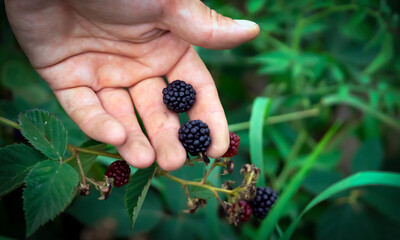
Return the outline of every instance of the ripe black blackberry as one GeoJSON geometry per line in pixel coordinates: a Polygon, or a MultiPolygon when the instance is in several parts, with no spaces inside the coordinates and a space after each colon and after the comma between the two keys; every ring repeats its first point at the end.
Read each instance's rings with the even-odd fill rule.
{"type": "Polygon", "coordinates": [[[116,187],[120,187],[128,183],[131,170],[129,166],[125,161],[119,160],[114,162],[107,168],[105,175],[104,173],[104,175],[110,178],[114,178],[113,185],[116,187]]]}
{"type": "Polygon", "coordinates": [[[180,127],[179,132],[179,139],[183,145],[187,152],[194,156],[200,153],[205,153],[211,142],[210,131],[207,124],[202,122],[201,120],[193,120],[185,123],[180,127]]]}
{"type": "Polygon", "coordinates": [[[188,84],[181,80],[176,80],[171,83],[165,88],[163,90],[163,101],[166,105],[169,110],[179,113],[188,111],[193,105],[195,101],[196,95],[196,91],[193,89],[192,85],[188,84]]]}
{"type": "Polygon", "coordinates": [[[275,191],[268,187],[257,187],[256,191],[256,195],[249,203],[253,210],[253,216],[260,219],[264,219],[274,204],[278,197],[278,195],[275,191]]]}
{"type": "Polygon", "coordinates": [[[229,132],[230,142],[230,143],[229,147],[227,151],[222,157],[232,157],[236,155],[237,154],[240,143],[240,137],[236,134],[233,132],[229,132]]]}

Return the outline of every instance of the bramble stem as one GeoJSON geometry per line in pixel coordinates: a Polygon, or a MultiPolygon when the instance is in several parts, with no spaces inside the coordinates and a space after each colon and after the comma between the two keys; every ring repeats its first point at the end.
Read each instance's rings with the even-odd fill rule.
{"type": "Polygon", "coordinates": [[[205,184],[207,179],[209,176],[212,170],[217,166],[216,162],[218,161],[216,160],[214,160],[214,161],[210,167],[210,168],[206,173],[202,181],[203,184],[205,184]]]}
{"type": "Polygon", "coordinates": [[[82,179],[82,182],[85,186],[86,184],[86,177],[84,173],[84,172],[80,159],[79,152],[76,153],[76,158],[77,164],[78,164],[82,179]]]}
{"type": "Polygon", "coordinates": [[[100,151],[88,148],[82,148],[77,146],[69,145],[68,144],[69,149],[73,149],[77,151],[90,154],[97,155],[114,158],[114,159],[118,159],[122,160],[123,159],[119,154],[115,154],[102,151],[100,151]]]}
{"type": "Polygon", "coordinates": [[[159,174],[167,178],[177,182],[183,185],[187,185],[196,186],[207,189],[211,191],[221,192],[226,194],[235,195],[236,193],[236,191],[232,190],[223,189],[215,187],[205,184],[201,182],[196,182],[184,180],[168,174],[168,172],[164,171],[160,171],[159,174]]]}
{"type": "MultiPolygon", "coordinates": [[[[264,123],[269,125],[276,124],[284,122],[293,121],[302,119],[316,116],[320,113],[320,109],[318,108],[313,108],[307,110],[295,112],[269,117],[266,122],[264,123]]],[[[249,129],[250,123],[249,121],[248,121],[240,123],[234,124],[229,125],[229,130],[235,132],[237,131],[249,129]]]]}
{"type": "Polygon", "coordinates": [[[8,126],[18,129],[20,129],[20,127],[19,127],[18,123],[15,122],[0,116],[0,123],[1,123],[8,126]]]}

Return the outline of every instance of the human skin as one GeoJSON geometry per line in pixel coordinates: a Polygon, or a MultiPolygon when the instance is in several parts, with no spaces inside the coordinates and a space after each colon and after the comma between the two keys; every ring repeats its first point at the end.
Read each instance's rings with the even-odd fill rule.
{"type": "Polygon", "coordinates": [[[231,48],[255,38],[259,32],[259,27],[255,23],[244,20],[235,21],[220,15],[206,6],[198,0],[10,0],[5,0],[7,15],[17,40],[38,73],[46,80],[64,109],[72,119],[89,137],[115,146],[123,158],[131,165],[138,168],[144,168],[152,164],[156,158],[160,167],[166,170],[176,170],[185,163],[186,153],[178,138],[179,120],[177,114],[168,110],[162,100],[162,90],[166,85],[161,76],[165,76],[170,82],[180,79],[192,84],[197,93],[196,104],[187,112],[190,119],[199,119],[209,125],[212,142],[207,152],[209,157],[219,157],[225,153],[229,144],[229,138],[227,121],[212,77],[192,45],[215,49],[224,49],[231,48]],[[135,115],[135,108],[139,114],[144,124],[148,138],[143,133],[135,115]]]}

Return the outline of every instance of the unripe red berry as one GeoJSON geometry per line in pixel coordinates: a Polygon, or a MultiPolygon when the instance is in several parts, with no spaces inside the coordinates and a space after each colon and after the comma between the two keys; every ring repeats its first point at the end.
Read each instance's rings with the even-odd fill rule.
{"type": "Polygon", "coordinates": [[[120,187],[126,184],[129,180],[129,176],[131,171],[129,166],[125,161],[120,160],[113,162],[107,169],[105,176],[106,176],[114,179],[113,184],[116,187],[120,187]]]}
{"type": "Polygon", "coordinates": [[[232,157],[236,155],[237,154],[240,143],[240,137],[236,134],[233,132],[229,132],[230,142],[230,143],[229,147],[227,151],[223,156],[224,157],[232,157]]]}

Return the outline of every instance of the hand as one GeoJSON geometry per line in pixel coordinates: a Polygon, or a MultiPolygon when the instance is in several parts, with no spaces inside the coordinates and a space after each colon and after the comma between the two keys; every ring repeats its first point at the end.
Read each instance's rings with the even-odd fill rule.
{"type": "Polygon", "coordinates": [[[198,0],[84,0],[5,0],[8,17],[17,39],[33,66],[48,83],[65,110],[86,134],[96,140],[115,145],[122,157],[134,167],[142,168],[150,166],[156,157],[159,165],[166,170],[174,170],[183,165],[187,154],[178,139],[178,130],[180,126],[177,114],[169,111],[162,102],[162,90],[166,85],[161,76],[166,76],[169,81],[180,79],[192,84],[197,92],[196,103],[188,113],[190,119],[199,119],[208,124],[211,131],[212,143],[207,152],[209,157],[218,157],[224,154],[229,144],[228,126],[213,79],[191,44],[207,48],[220,49],[231,48],[258,36],[259,29],[256,24],[243,20],[236,21],[222,16],[211,10],[198,0]],[[134,108],[142,119],[150,140],[144,135],[136,118],[134,108]]]}

